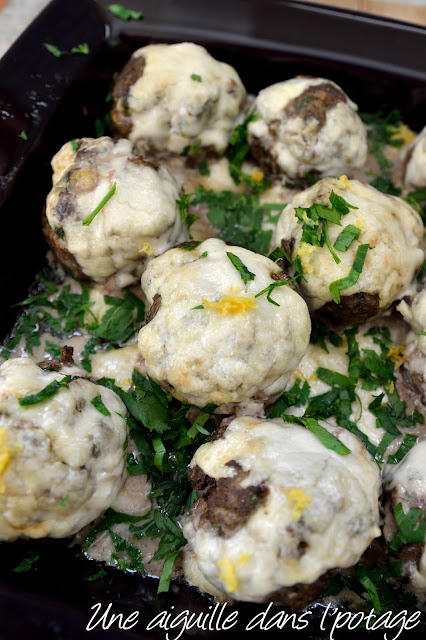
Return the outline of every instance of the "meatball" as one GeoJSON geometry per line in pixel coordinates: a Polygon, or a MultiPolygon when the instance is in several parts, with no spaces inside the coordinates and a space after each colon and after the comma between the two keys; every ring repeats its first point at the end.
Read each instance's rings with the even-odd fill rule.
{"type": "Polygon", "coordinates": [[[300,76],[273,85],[261,91],[255,101],[256,118],[247,126],[252,153],[267,173],[282,174],[291,179],[303,178],[305,174],[312,171],[319,175],[340,175],[361,167],[365,164],[367,156],[367,139],[365,127],[356,112],[358,108],[334,82],[321,78],[300,76]]]}
{"type": "MultiPolygon", "coordinates": [[[[397,504],[401,504],[403,512],[407,514],[411,508],[419,508],[426,512],[426,440],[421,440],[407,453],[401,462],[396,465],[388,465],[384,479],[385,493],[385,512],[384,535],[388,542],[392,541],[398,533],[398,527],[395,520],[393,509],[397,504]]],[[[399,558],[403,563],[403,575],[407,580],[409,588],[418,592],[426,593],[426,555],[424,540],[420,542],[407,544],[398,550],[399,558]]]]}
{"type": "Polygon", "coordinates": [[[52,161],[55,183],[47,198],[44,226],[44,233],[58,260],[74,271],[79,278],[90,278],[101,282],[115,274],[121,286],[126,286],[139,278],[147,257],[160,254],[171,246],[188,238],[187,228],[182,223],[176,203],[180,195],[179,186],[167,169],[155,166],[134,155],[129,140],[113,140],[107,137],[85,140],[77,152],[70,153],[71,143],[65,144],[52,161]],[[87,219],[114,187],[115,191],[88,225],[87,219]]]}
{"type": "Polygon", "coordinates": [[[418,213],[401,198],[384,194],[369,185],[342,176],[338,179],[324,178],[308,189],[297,194],[281,215],[276,228],[273,241],[274,246],[283,246],[291,253],[293,260],[297,259],[303,270],[303,277],[300,281],[301,291],[312,312],[320,310],[322,315],[338,323],[349,325],[363,322],[385,310],[394,302],[410,292],[413,280],[423,261],[423,252],[419,245],[423,236],[423,223],[418,213]],[[321,218],[313,243],[309,242],[309,233],[316,224],[305,210],[318,203],[332,207],[331,200],[336,197],[340,198],[336,205],[339,209],[346,208],[347,212],[341,216],[340,224],[326,221],[330,245],[335,253],[335,258],[324,240],[324,223],[321,218]],[[369,245],[363,265],[355,274],[354,284],[342,282],[339,304],[333,298],[330,285],[349,276],[361,245],[369,245]],[[350,232],[355,234],[347,249],[339,250],[333,246],[341,232],[349,227],[350,232]]]}
{"type": "Polygon", "coordinates": [[[405,168],[404,182],[407,189],[410,190],[422,189],[426,188],[426,125],[421,132],[409,146],[405,148],[402,155],[405,168]]]}
{"type": "Polygon", "coordinates": [[[119,76],[113,91],[113,109],[111,115],[112,125],[119,134],[129,138],[134,144],[138,152],[145,154],[149,152],[169,152],[179,155],[187,145],[197,144],[197,151],[209,150],[219,154],[224,152],[247,94],[236,71],[229,65],[215,60],[202,46],[185,42],[173,45],[161,44],[149,45],[136,51],[119,76]]]}
{"type": "Polygon", "coordinates": [[[183,528],[188,544],[185,550],[185,568],[190,580],[199,573],[215,588],[233,599],[260,602],[276,601],[294,605],[289,587],[300,592],[302,585],[310,585],[309,597],[316,597],[314,583],[331,569],[355,565],[373,538],[380,536],[378,499],[379,491],[379,471],[377,465],[356,437],[342,429],[321,421],[322,426],[350,449],[349,455],[342,455],[325,447],[313,433],[301,426],[285,423],[282,419],[258,420],[248,417],[238,417],[231,422],[221,437],[201,446],[190,463],[190,477],[196,490],[202,492],[183,528]]]}
{"type": "Polygon", "coordinates": [[[265,257],[237,246],[229,246],[219,239],[209,239],[191,249],[187,246],[170,250],[150,263],[142,278],[142,287],[152,307],[146,324],[139,332],[139,349],[145,361],[147,373],[163,387],[181,401],[201,407],[209,403],[221,405],[259,399],[260,402],[277,395],[283,390],[289,375],[297,366],[308,345],[311,325],[306,304],[299,295],[278,278],[285,277],[273,262],[265,257]]]}
{"type": "Polygon", "coordinates": [[[6,361],[0,368],[0,540],[11,540],[21,537],[39,538],[48,536],[58,538],[73,534],[96,518],[114,502],[126,478],[123,448],[127,434],[125,407],[115,393],[82,377],[83,373],[75,367],[62,367],[61,372],[44,370],[29,358],[17,358],[6,361]],[[64,379],[64,376],[71,376],[70,380],[53,395],[35,404],[21,406],[18,399],[38,393],[46,387],[64,379]],[[102,414],[92,402],[99,396],[105,408],[102,414]]]}

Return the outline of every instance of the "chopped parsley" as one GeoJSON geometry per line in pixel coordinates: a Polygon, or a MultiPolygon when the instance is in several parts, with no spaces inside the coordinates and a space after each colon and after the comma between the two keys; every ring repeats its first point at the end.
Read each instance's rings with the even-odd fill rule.
{"type": "Polygon", "coordinates": [[[325,325],[317,321],[312,321],[312,327],[310,341],[313,344],[317,344],[327,353],[329,353],[326,343],[326,339],[334,346],[339,347],[342,343],[342,338],[335,332],[325,325]]]}
{"type": "Polygon", "coordinates": [[[46,42],[42,44],[52,55],[58,58],[62,57],[63,56],[68,54],[66,53],[68,52],[59,50],[56,46],[46,42]]]}
{"type": "Polygon", "coordinates": [[[179,210],[181,220],[184,221],[188,229],[189,230],[192,225],[200,217],[195,214],[188,212],[188,208],[192,202],[191,203],[192,194],[183,194],[180,200],[175,200],[179,210]]]}
{"type": "Polygon", "coordinates": [[[72,139],[74,140],[71,140],[71,144],[73,152],[74,151],[78,151],[80,146],[76,139],[72,139]]]}
{"type": "Polygon", "coordinates": [[[199,163],[198,168],[198,170],[201,176],[210,176],[210,170],[208,166],[207,160],[205,158],[199,163]]]}
{"type": "Polygon", "coordinates": [[[304,425],[308,430],[312,431],[324,446],[329,449],[340,455],[347,455],[351,453],[350,449],[343,444],[339,439],[319,424],[317,420],[313,418],[299,417],[285,414],[281,417],[287,422],[304,425]]]}
{"type": "Polygon", "coordinates": [[[88,340],[83,349],[81,353],[81,364],[82,368],[86,370],[89,373],[91,373],[92,369],[91,361],[89,356],[96,352],[96,348],[100,341],[98,337],[93,337],[88,340]]]}
{"type": "MultiPolygon", "coordinates": [[[[302,225],[302,234],[300,242],[319,247],[327,246],[334,260],[337,264],[342,262],[333,249],[329,238],[328,225],[329,222],[342,226],[341,218],[349,213],[350,209],[356,209],[358,208],[348,203],[340,196],[331,191],[328,204],[314,202],[310,207],[295,207],[295,214],[298,220],[302,225]]],[[[334,245],[336,249],[346,251],[353,239],[353,233],[344,230],[339,236],[334,245]],[[348,243],[349,236],[352,240],[348,243]],[[339,249],[341,246],[346,248],[339,249]]],[[[299,266],[298,273],[303,271],[299,266]]],[[[351,224],[347,227],[355,228],[351,224]]]]}
{"type": "Polygon", "coordinates": [[[394,613],[415,606],[415,596],[400,588],[395,588],[388,580],[400,576],[402,571],[402,562],[391,562],[389,564],[368,569],[359,562],[355,568],[355,575],[337,574],[330,579],[326,588],[323,593],[323,597],[335,596],[343,590],[348,589],[359,596],[364,603],[367,609],[374,608],[375,612],[378,614],[384,611],[391,611],[394,613]]]}
{"type": "Polygon", "coordinates": [[[61,357],[61,347],[49,341],[46,341],[45,346],[45,352],[49,355],[50,355],[55,359],[60,359],[61,357]]]}
{"type": "Polygon", "coordinates": [[[356,284],[363,269],[364,264],[367,252],[369,248],[369,244],[363,244],[358,247],[354,261],[348,276],[333,282],[328,286],[333,300],[336,304],[340,304],[340,292],[356,284]]]}
{"type": "Polygon", "coordinates": [[[191,251],[196,248],[201,244],[201,241],[192,241],[194,242],[189,242],[179,247],[181,250],[186,251],[191,251]]]}
{"type": "Polygon", "coordinates": [[[396,464],[400,462],[404,457],[412,448],[416,443],[418,439],[418,436],[414,434],[407,434],[404,438],[398,449],[394,454],[390,455],[387,459],[387,464],[396,464]]]}
{"type": "Polygon", "coordinates": [[[118,567],[123,570],[133,571],[137,571],[143,575],[145,572],[142,553],[137,547],[122,537],[111,530],[108,531],[116,551],[117,552],[112,554],[111,558],[118,567]]]}
{"type": "Polygon", "coordinates": [[[107,573],[105,569],[101,569],[96,573],[88,577],[87,576],[87,581],[90,582],[92,582],[107,576],[107,573]]]}
{"type": "Polygon", "coordinates": [[[213,192],[199,185],[193,194],[189,195],[186,203],[194,207],[204,203],[208,206],[208,217],[213,226],[219,231],[219,237],[231,244],[243,247],[258,253],[267,255],[272,238],[273,231],[263,229],[263,223],[269,223],[276,224],[286,204],[260,204],[258,197],[252,193],[236,194],[230,191],[213,192]]]}
{"type": "Polygon", "coordinates": [[[369,183],[374,187],[384,193],[397,196],[401,195],[401,189],[395,186],[390,173],[393,163],[386,157],[385,152],[387,146],[392,146],[399,149],[403,144],[403,139],[398,137],[398,127],[402,124],[400,112],[396,109],[385,115],[382,110],[372,114],[364,113],[360,114],[361,119],[367,127],[367,134],[370,145],[370,150],[377,160],[381,174],[376,177],[369,183]]]}
{"type": "MultiPolygon", "coordinates": [[[[103,296],[108,308],[99,322],[90,310],[94,303],[90,298],[90,293],[86,285],[82,282],[75,280],[82,292],[74,293],[68,284],[59,289],[57,285],[46,279],[43,275],[38,275],[38,284],[44,288],[42,292],[28,298],[17,305],[26,307],[16,324],[10,336],[4,343],[1,354],[7,360],[22,339],[29,354],[33,356],[33,349],[40,345],[41,329],[45,328],[62,337],[72,335],[77,331],[84,328],[95,337],[88,340],[82,352],[82,366],[86,371],[91,372],[89,355],[95,352],[95,348],[102,340],[122,344],[131,339],[139,328],[144,318],[145,311],[143,302],[126,289],[123,298],[112,296],[103,296]]],[[[57,353],[50,351],[54,357],[58,357],[57,353]]]]}
{"type": "Polygon", "coordinates": [[[267,417],[269,419],[280,417],[289,407],[300,407],[306,405],[308,401],[310,393],[310,387],[308,382],[304,381],[301,387],[301,381],[297,378],[292,388],[287,391],[282,393],[272,410],[269,413],[267,417]]]}
{"type": "Polygon", "coordinates": [[[38,561],[40,557],[39,553],[34,551],[30,551],[13,570],[13,571],[17,573],[26,572],[31,570],[35,568],[34,565],[38,561]]]}
{"type": "Polygon", "coordinates": [[[71,49],[71,54],[79,54],[88,55],[89,53],[89,47],[87,43],[83,43],[76,46],[71,49]]]}
{"type": "Polygon", "coordinates": [[[266,294],[267,300],[272,304],[276,306],[280,306],[281,305],[271,298],[271,294],[273,293],[276,288],[288,285],[297,280],[298,276],[297,276],[285,281],[279,280],[272,283],[254,296],[257,298],[265,294],[266,294]]]}
{"type": "Polygon", "coordinates": [[[91,400],[91,404],[103,415],[106,416],[110,416],[111,414],[110,412],[103,402],[102,399],[101,395],[97,396],[91,400]]]}
{"type": "Polygon", "coordinates": [[[66,55],[71,54],[80,54],[89,55],[89,47],[87,43],[78,44],[72,48],[70,52],[61,50],[54,45],[45,42],[43,45],[53,56],[59,58],[66,55]]]}
{"type": "Polygon", "coordinates": [[[152,486],[150,498],[155,505],[147,515],[131,520],[125,520],[124,514],[118,514],[110,509],[106,512],[104,520],[94,527],[86,540],[84,547],[85,551],[96,538],[99,532],[110,529],[115,522],[131,522],[130,531],[135,538],[150,537],[159,537],[158,549],[151,560],[164,560],[163,571],[159,586],[159,592],[168,588],[173,563],[186,542],[177,520],[178,516],[188,511],[196,496],[187,477],[188,466],[197,448],[208,440],[216,425],[212,417],[216,405],[208,405],[200,410],[200,414],[191,425],[187,417],[190,405],[179,403],[168,395],[153,381],[134,371],[133,376],[134,390],[125,392],[116,387],[113,380],[102,379],[98,383],[113,389],[123,401],[131,415],[128,419],[131,435],[139,451],[138,455],[131,454],[127,457],[128,471],[131,475],[147,474],[150,478],[152,486]]]}
{"type": "Polygon", "coordinates": [[[115,181],[113,185],[104,197],[95,208],[82,222],[83,226],[89,226],[95,217],[108,201],[115,193],[117,184],[115,181]]]}
{"type": "Polygon", "coordinates": [[[229,172],[235,184],[240,184],[242,180],[255,192],[264,191],[271,183],[263,178],[263,174],[261,174],[261,179],[257,180],[251,176],[242,171],[242,166],[250,150],[250,146],[248,142],[247,133],[247,127],[249,123],[254,121],[259,117],[253,109],[247,116],[242,123],[236,126],[230,139],[226,155],[229,162],[229,172]]]}
{"type": "Polygon", "coordinates": [[[337,250],[344,252],[347,251],[354,240],[358,239],[361,232],[361,229],[350,224],[349,223],[342,231],[337,238],[333,246],[337,250]]]}
{"type": "MultiPolygon", "coordinates": [[[[373,327],[365,334],[372,336],[374,341],[380,345],[381,355],[370,349],[360,349],[356,337],[358,326],[344,331],[348,346],[347,353],[349,360],[347,376],[320,366],[315,373],[317,378],[330,386],[330,391],[309,398],[309,384],[296,381],[298,385],[283,394],[267,418],[281,416],[285,419],[289,418],[285,411],[292,406],[306,406],[303,418],[326,419],[333,416],[339,426],[346,429],[358,437],[372,456],[380,463],[384,461],[384,453],[395,438],[401,435],[400,428],[408,428],[424,423],[424,418],[419,412],[407,413],[406,403],[400,400],[395,387],[394,364],[388,355],[391,342],[388,327],[373,327]],[[377,428],[383,428],[386,432],[380,444],[376,447],[358,427],[356,422],[351,417],[354,403],[359,402],[356,391],[357,385],[366,390],[373,390],[383,386],[386,391],[386,402],[384,393],[374,396],[368,408],[375,415],[377,428]]],[[[418,436],[407,434],[397,452],[388,459],[389,464],[399,462],[414,444],[418,436]]],[[[315,329],[317,343],[325,342],[326,330],[319,325],[320,329],[315,329]]],[[[342,340],[336,333],[337,340],[342,340]]]]}
{"type": "Polygon", "coordinates": [[[143,14],[141,11],[131,10],[126,8],[120,4],[112,4],[108,6],[108,11],[116,17],[124,21],[135,20],[143,20],[143,14]]]}
{"type": "MultiPolygon", "coordinates": [[[[124,298],[106,295],[104,298],[105,303],[110,306],[99,321],[87,326],[87,328],[93,335],[106,341],[117,343],[124,343],[130,340],[136,332],[144,318],[145,312],[144,303],[127,289],[124,293],[124,298]]],[[[90,353],[94,353],[94,349],[96,345],[94,341],[84,351],[85,359],[90,353]]]]}
{"type": "Polygon", "coordinates": [[[398,126],[401,125],[401,116],[399,111],[395,109],[386,115],[381,111],[372,114],[366,113],[359,113],[363,122],[368,128],[367,136],[370,141],[371,151],[375,156],[378,162],[380,169],[388,169],[392,167],[392,163],[385,157],[384,152],[386,146],[391,146],[399,148],[403,145],[403,140],[397,137],[398,126]]]}
{"type": "Polygon", "coordinates": [[[376,177],[370,182],[371,186],[372,186],[383,193],[390,195],[401,196],[402,190],[394,184],[392,179],[389,173],[385,172],[381,175],[376,177]]]}
{"type": "Polygon", "coordinates": [[[388,545],[393,551],[397,551],[403,546],[410,543],[419,543],[423,542],[426,533],[425,514],[421,508],[411,507],[407,514],[404,511],[401,503],[396,503],[393,509],[394,516],[398,527],[398,532],[392,541],[388,545]]]}
{"type": "Polygon", "coordinates": [[[19,135],[20,138],[25,141],[28,140],[27,134],[23,129],[19,135]]]}
{"type": "Polygon", "coordinates": [[[34,405],[44,401],[52,397],[57,394],[60,390],[68,388],[68,384],[71,379],[71,375],[65,375],[62,380],[55,380],[50,383],[36,394],[31,394],[17,399],[20,406],[30,406],[34,405]]]}
{"type": "Polygon", "coordinates": [[[182,150],[181,154],[180,155],[184,157],[198,155],[202,153],[201,143],[202,144],[201,140],[198,140],[193,143],[185,146],[182,150]]]}
{"type": "Polygon", "coordinates": [[[419,283],[423,282],[424,279],[426,275],[426,260],[424,260],[416,279],[419,283]]]}
{"type": "Polygon", "coordinates": [[[250,281],[255,279],[255,274],[249,271],[249,270],[244,264],[239,257],[234,254],[230,252],[226,252],[227,256],[233,265],[240,274],[242,281],[246,284],[250,281]]]}
{"type": "Polygon", "coordinates": [[[109,530],[114,524],[125,523],[130,523],[134,524],[140,522],[143,518],[143,516],[134,516],[119,512],[116,511],[111,508],[108,508],[103,515],[103,518],[94,526],[90,530],[84,541],[82,548],[83,552],[86,553],[91,545],[96,539],[101,532],[109,530]]]}
{"type": "Polygon", "coordinates": [[[194,81],[201,83],[202,81],[202,77],[199,75],[194,73],[192,74],[191,75],[191,79],[194,81]]]}

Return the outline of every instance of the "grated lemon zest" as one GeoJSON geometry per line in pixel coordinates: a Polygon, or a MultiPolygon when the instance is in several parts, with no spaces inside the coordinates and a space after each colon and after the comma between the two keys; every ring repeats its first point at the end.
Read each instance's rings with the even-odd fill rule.
{"type": "Polygon", "coordinates": [[[304,510],[308,507],[312,500],[312,496],[308,494],[297,488],[293,487],[286,490],[285,494],[290,503],[290,506],[293,507],[292,517],[296,520],[299,520],[304,510]]]}
{"type": "Polygon", "coordinates": [[[231,295],[226,295],[218,301],[210,301],[205,299],[201,300],[205,308],[218,311],[223,315],[233,314],[237,314],[241,313],[245,315],[247,310],[255,309],[259,307],[259,306],[254,297],[231,295]]]}

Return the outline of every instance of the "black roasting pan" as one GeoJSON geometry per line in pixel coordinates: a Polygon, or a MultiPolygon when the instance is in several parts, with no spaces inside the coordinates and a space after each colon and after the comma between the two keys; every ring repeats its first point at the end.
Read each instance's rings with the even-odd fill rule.
{"type": "MultiPolygon", "coordinates": [[[[41,210],[51,183],[50,159],[64,142],[76,137],[96,135],[95,120],[107,114],[106,97],[114,71],[118,71],[136,48],[150,42],[194,41],[207,47],[215,57],[235,66],[249,92],[256,93],[267,85],[300,73],[325,76],[337,82],[364,111],[399,109],[405,122],[417,131],[426,124],[426,28],[318,5],[278,0],[124,0],[125,7],[144,11],[144,20],[125,22],[113,17],[107,9],[112,0],[53,0],[0,61],[0,332],[3,339],[13,325],[17,310],[11,305],[24,298],[44,258],[46,247],[40,231],[41,210]],[[88,43],[90,54],[53,57],[42,44],[47,42],[67,52],[77,44],[88,43]]],[[[165,629],[147,630],[147,623],[162,611],[208,612],[213,603],[191,588],[175,584],[169,593],[156,596],[156,580],[109,570],[106,578],[92,582],[86,580],[98,570],[97,564],[84,560],[69,540],[43,540],[0,544],[0,640],[76,640],[84,637],[126,640],[141,638],[157,640],[167,638],[165,629]],[[108,631],[99,625],[91,631],[85,631],[95,603],[102,603],[102,612],[111,603],[111,612],[126,614],[139,610],[139,622],[133,629],[119,629],[116,622],[108,631]],[[20,573],[12,571],[29,551],[41,554],[35,571],[20,573]]],[[[291,638],[324,640],[329,637],[330,625],[321,630],[318,620],[324,611],[317,606],[308,629],[297,630],[287,626],[280,631],[246,632],[248,638],[291,638]]],[[[238,626],[229,630],[187,631],[182,638],[220,639],[244,630],[246,621],[267,605],[240,604],[238,626]]],[[[380,637],[384,634],[343,630],[334,637],[380,637]]],[[[411,637],[415,630],[403,632],[400,637],[411,637]]],[[[168,637],[175,639],[176,629],[168,637]]]]}

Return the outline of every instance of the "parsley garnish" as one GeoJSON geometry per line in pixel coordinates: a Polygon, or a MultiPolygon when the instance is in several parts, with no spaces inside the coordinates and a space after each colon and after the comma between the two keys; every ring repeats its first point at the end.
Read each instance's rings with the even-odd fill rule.
{"type": "Polygon", "coordinates": [[[392,164],[384,155],[384,148],[388,145],[399,148],[403,145],[403,140],[394,136],[397,128],[401,123],[401,117],[398,110],[393,110],[386,117],[381,110],[373,114],[363,113],[359,114],[363,122],[369,127],[368,131],[368,135],[371,145],[371,152],[375,155],[379,165],[382,170],[391,168],[392,164]]]}
{"type": "Polygon", "coordinates": [[[192,74],[191,75],[191,79],[197,82],[201,83],[202,81],[202,77],[199,75],[194,73],[192,74]]]}
{"type": "Polygon", "coordinates": [[[34,551],[30,551],[13,570],[13,571],[18,573],[22,572],[26,572],[34,569],[34,564],[38,561],[40,557],[39,553],[34,551]]]}
{"type": "Polygon", "coordinates": [[[28,138],[26,133],[23,129],[19,135],[20,138],[25,141],[29,139],[28,138]]]}
{"type": "Polygon", "coordinates": [[[207,160],[205,158],[199,163],[198,168],[198,170],[201,176],[210,176],[210,170],[208,166],[207,160]]]}
{"type": "Polygon", "coordinates": [[[83,43],[76,46],[71,49],[71,54],[81,54],[88,55],[89,53],[89,47],[87,43],[83,43]]]}
{"type": "Polygon", "coordinates": [[[230,252],[225,252],[230,261],[240,274],[242,281],[246,284],[250,281],[255,279],[255,274],[252,273],[236,255],[230,252]]]}
{"type": "Polygon", "coordinates": [[[56,46],[49,43],[43,43],[43,46],[54,56],[58,58],[63,56],[67,54],[67,53],[68,52],[59,50],[56,46]]]}
{"type": "Polygon", "coordinates": [[[350,224],[349,223],[342,231],[337,238],[333,246],[337,250],[344,252],[348,250],[353,241],[357,239],[361,233],[361,229],[350,224]]]}
{"type": "MultiPolygon", "coordinates": [[[[131,339],[137,330],[144,317],[145,311],[144,303],[129,291],[125,290],[123,298],[108,295],[104,296],[104,302],[111,307],[103,315],[100,323],[95,323],[87,326],[88,330],[94,335],[107,341],[112,342],[124,343],[131,339]]],[[[91,342],[85,349],[83,354],[86,356],[94,352],[95,343],[91,342]]]]}
{"type": "Polygon", "coordinates": [[[103,568],[96,573],[88,577],[87,576],[87,581],[90,582],[92,582],[107,576],[107,573],[103,568]]]}
{"type": "Polygon", "coordinates": [[[393,551],[397,551],[403,546],[410,543],[419,543],[423,542],[426,533],[425,516],[421,508],[410,508],[407,514],[405,514],[401,503],[397,503],[394,507],[393,510],[396,522],[399,530],[396,536],[388,545],[393,551]]]}
{"type": "Polygon", "coordinates": [[[367,252],[369,248],[369,244],[363,244],[358,247],[354,262],[348,275],[344,278],[332,282],[329,286],[329,290],[333,300],[336,304],[340,304],[340,291],[351,287],[356,284],[362,271],[367,252]]]}
{"type": "Polygon", "coordinates": [[[189,230],[192,225],[200,217],[192,213],[188,213],[187,209],[191,203],[192,194],[183,194],[180,200],[175,200],[179,210],[181,220],[184,221],[188,229],[189,230]]]}
{"type": "Polygon", "coordinates": [[[114,524],[123,523],[130,523],[134,524],[140,522],[145,517],[141,516],[133,516],[115,511],[110,508],[105,511],[102,521],[101,519],[89,532],[83,544],[82,549],[85,554],[91,545],[96,539],[99,533],[110,529],[114,524]]]}
{"type": "Polygon", "coordinates": [[[66,51],[60,50],[54,45],[45,42],[43,45],[53,56],[59,58],[65,55],[72,54],[80,54],[89,55],[89,48],[87,43],[83,43],[76,46],[72,48],[70,52],[66,51]]]}
{"type": "Polygon", "coordinates": [[[78,151],[79,149],[79,145],[76,139],[72,139],[74,140],[71,140],[71,144],[73,152],[74,151],[78,151]]]}
{"type": "Polygon", "coordinates": [[[286,281],[279,280],[272,283],[254,296],[257,298],[265,294],[266,294],[267,300],[272,304],[276,306],[282,306],[270,297],[271,295],[275,289],[275,288],[288,285],[297,280],[298,276],[296,276],[286,281]]]}
{"type": "Polygon", "coordinates": [[[287,418],[287,416],[283,416],[283,414],[288,407],[298,407],[306,405],[308,401],[310,393],[310,387],[306,380],[300,388],[301,381],[297,378],[292,388],[287,391],[282,393],[274,407],[269,413],[267,417],[269,419],[280,417],[287,418]]]}
{"type": "Polygon", "coordinates": [[[102,399],[101,395],[97,396],[91,400],[91,404],[103,415],[106,416],[110,416],[111,414],[110,412],[103,402],[102,399]]]}
{"type": "Polygon", "coordinates": [[[83,226],[89,226],[95,217],[108,201],[115,193],[117,184],[116,181],[108,192],[100,202],[95,208],[82,222],[83,226]]]}
{"type": "Polygon", "coordinates": [[[181,156],[186,157],[192,155],[199,155],[202,153],[201,144],[201,140],[198,140],[193,143],[188,145],[187,145],[182,149],[181,156]]]}
{"type": "Polygon", "coordinates": [[[313,432],[325,447],[341,455],[349,455],[351,452],[337,437],[332,434],[325,428],[320,425],[316,419],[312,418],[300,417],[284,414],[282,416],[284,421],[303,425],[309,430],[313,432]]]}
{"type": "Polygon", "coordinates": [[[272,238],[273,231],[261,228],[264,222],[275,224],[286,204],[268,204],[260,205],[258,197],[254,194],[236,194],[230,191],[213,192],[199,185],[189,199],[192,207],[206,202],[208,209],[208,217],[213,226],[219,231],[219,237],[233,245],[240,246],[258,253],[267,254],[272,238]]]}
{"type": "Polygon", "coordinates": [[[398,126],[401,125],[401,117],[398,110],[394,110],[385,116],[381,110],[374,114],[360,113],[361,120],[367,125],[367,133],[370,144],[371,153],[375,155],[382,174],[376,177],[371,183],[372,186],[384,193],[399,196],[402,190],[395,186],[390,173],[393,163],[385,156],[384,152],[387,146],[392,146],[396,148],[400,148],[404,141],[396,136],[398,126]]]}
{"type": "Polygon", "coordinates": [[[72,376],[68,375],[63,377],[61,381],[55,380],[50,383],[44,388],[39,392],[35,394],[31,394],[18,399],[19,406],[30,406],[44,401],[52,397],[58,393],[62,389],[67,388],[72,376]]]}
{"type": "Polygon", "coordinates": [[[87,372],[91,373],[92,369],[91,362],[89,356],[96,352],[96,347],[99,343],[99,339],[97,337],[93,337],[88,340],[81,353],[81,364],[82,368],[86,370],[87,372]]]}
{"type": "Polygon", "coordinates": [[[201,241],[192,241],[194,242],[185,243],[185,245],[179,247],[181,250],[186,251],[190,251],[198,247],[201,243],[201,241]]]}
{"type": "Polygon", "coordinates": [[[325,340],[328,339],[333,346],[339,347],[342,343],[342,338],[335,332],[325,325],[315,321],[312,321],[312,327],[310,341],[313,344],[317,344],[327,353],[329,353],[325,340]]]}
{"type": "Polygon", "coordinates": [[[122,555],[112,554],[111,558],[120,569],[127,570],[132,570],[137,571],[143,574],[145,573],[142,554],[140,550],[131,543],[111,530],[108,531],[115,548],[116,552],[127,555],[130,561],[129,563],[122,555]]]}
{"type": "MultiPolygon", "coordinates": [[[[340,196],[331,191],[329,198],[330,205],[322,203],[314,203],[309,207],[305,208],[301,207],[295,207],[295,214],[298,220],[302,225],[302,236],[300,241],[311,245],[320,247],[327,246],[334,260],[337,264],[341,261],[333,249],[330,242],[328,230],[328,221],[341,226],[341,218],[349,213],[350,209],[356,209],[358,208],[348,203],[340,196]]],[[[334,248],[339,249],[336,243],[334,248]]],[[[340,241],[339,245],[343,244],[340,241]]]]}
{"type": "Polygon", "coordinates": [[[110,12],[116,17],[120,18],[120,19],[125,21],[132,20],[143,20],[143,14],[141,11],[131,10],[126,8],[120,4],[111,4],[108,8],[110,12]]]}
{"type": "Polygon", "coordinates": [[[170,429],[168,410],[169,401],[168,397],[158,384],[150,378],[144,378],[137,370],[133,370],[132,381],[134,385],[134,390],[126,392],[115,385],[113,380],[102,378],[96,382],[101,385],[111,389],[118,395],[136,420],[149,430],[161,433],[170,429]]]}
{"type": "Polygon", "coordinates": [[[387,582],[388,578],[393,578],[401,575],[402,567],[402,562],[393,562],[383,566],[378,566],[372,569],[366,569],[362,564],[356,565],[355,576],[350,576],[342,574],[338,574],[332,577],[322,595],[326,597],[332,595],[336,595],[344,589],[348,589],[358,595],[366,604],[369,609],[372,605],[377,614],[383,611],[391,611],[394,613],[415,605],[415,597],[404,590],[396,589],[387,582]]]}
{"type": "Polygon", "coordinates": [[[174,563],[176,559],[180,553],[180,550],[178,550],[168,555],[163,565],[162,571],[160,577],[159,585],[157,591],[159,593],[168,592],[174,563]]]}
{"type": "MultiPolygon", "coordinates": [[[[216,425],[211,415],[216,407],[212,404],[204,407],[192,425],[188,422],[187,415],[191,405],[181,404],[167,395],[156,383],[134,371],[133,376],[134,390],[127,393],[116,387],[112,380],[101,380],[97,382],[113,389],[123,401],[132,416],[128,419],[131,435],[139,450],[139,456],[128,456],[128,472],[133,475],[147,474],[150,478],[152,486],[151,497],[155,505],[151,512],[131,525],[130,530],[134,537],[159,537],[159,547],[151,560],[165,559],[162,578],[159,587],[164,590],[168,584],[172,566],[180,549],[187,543],[175,519],[190,508],[196,496],[192,488],[187,475],[188,466],[196,449],[209,438],[216,425]]],[[[114,511],[108,510],[106,514],[106,523],[102,521],[90,533],[85,545],[85,551],[99,532],[110,528],[112,523],[118,521],[114,511]]]]}
{"type": "Polygon", "coordinates": [[[244,120],[243,123],[236,126],[230,139],[226,155],[229,162],[229,172],[235,184],[239,185],[242,179],[245,182],[256,192],[264,190],[269,186],[270,182],[264,179],[257,181],[253,179],[250,175],[246,174],[242,171],[242,165],[250,150],[250,146],[247,137],[247,127],[249,123],[254,121],[258,118],[258,114],[253,109],[244,120]]]}
{"type": "Polygon", "coordinates": [[[50,355],[55,359],[60,359],[61,357],[61,350],[60,346],[49,341],[46,341],[45,346],[45,352],[49,355],[50,355]]]}
{"type": "Polygon", "coordinates": [[[418,439],[418,436],[414,434],[407,434],[404,438],[400,446],[396,452],[387,458],[387,464],[396,464],[400,462],[416,443],[418,439]]]}
{"type": "Polygon", "coordinates": [[[370,182],[371,186],[372,186],[383,193],[391,195],[400,196],[402,192],[402,190],[394,184],[390,174],[388,172],[384,171],[382,176],[377,176],[370,182]]]}

